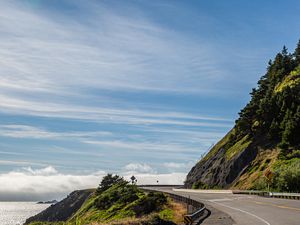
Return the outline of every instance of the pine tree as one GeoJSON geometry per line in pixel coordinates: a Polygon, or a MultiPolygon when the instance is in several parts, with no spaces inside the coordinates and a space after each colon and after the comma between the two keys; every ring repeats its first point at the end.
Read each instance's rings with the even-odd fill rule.
{"type": "Polygon", "coordinates": [[[296,64],[299,65],[300,63],[300,40],[299,40],[296,48],[293,55],[294,55],[296,64]]]}

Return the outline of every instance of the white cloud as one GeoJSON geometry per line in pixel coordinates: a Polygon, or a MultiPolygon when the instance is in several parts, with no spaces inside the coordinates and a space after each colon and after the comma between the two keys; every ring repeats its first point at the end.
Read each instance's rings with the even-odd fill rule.
{"type": "MultiPolygon", "coordinates": [[[[69,2],[68,4],[75,4],[84,16],[80,19],[54,9],[50,12],[47,8],[37,10],[17,1],[1,2],[0,12],[1,16],[0,30],[3,34],[0,39],[0,113],[12,115],[23,115],[84,121],[98,123],[93,125],[102,129],[125,125],[137,134],[137,127],[144,127],[144,132],[148,132],[150,127],[168,127],[175,132],[189,128],[205,128],[226,129],[232,126],[231,119],[216,116],[202,115],[195,112],[185,112],[175,106],[163,106],[159,103],[137,102],[131,97],[117,97],[123,91],[134,93],[155,93],[159,92],[204,94],[219,91],[215,83],[226,79],[223,75],[223,68],[218,68],[218,58],[214,46],[167,28],[145,16],[140,8],[132,5],[132,13],[118,11],[99,2],[69,2]]],[[[99,132],[55,132],[43,127],[16,124],[0,126],[0,135],[5,137],[47,139],[78,139],[90,144],[124,148],[165,150],[176,151],[191,149],[190,145],[201,141],[212,142],[209,138],[215,140],[216,136],[204,137],[193,136],[188,143],[173,143],[168,140],[164,142],[157,135],[155,140],[142,140],[138,142],[122,141],[120,137],[100,138],[107,134],[99,132]]],[[[34,120],[29,122],[35,124],[34,120]]]]}
{"type": "MultiPolygon", "coordinates": [[[[120,149],[133,150],[139,152],[153,151],[157,153],[162,152],[168,153],[172,152],[177,153],[192,152],[196,153],[199,152],[199,145],[201,144],[206,146],[215,141],[218,136],[217,133],[211,132],[213,133],[198,133],[190,131],[180,130],[167,130],[161,129],[157,131],[154,128],[155,133],[152,133],[151,129],[145,129],[141,128],[142,131],[148,133],[140,136],[120,133],[117,132],[113,133],[105,131],[67,131],[54,132],[43,128],[25,125],[16,124],[4,125],[0,125],[0,136],[14,138],[45,139],[54,141],[61,140],[71,140],[83,144],[99,146],[103,147],[103,149],[120,149]],[[162,142],[160,139],[162,135],[156,133],[159,132],[174,133],[171,135],[167,134],[162,142]],[[188,138],[190,144],[188,147],[184,141],[188,138]],[[177,134],[180,138],[175,137],[177,134]]],[[[61,152],[65,153],[89,155],[89,152],[74,151],[74,150],[65,148],[61,146],[53,146],[49,148],[53,152],[61,152]]],[[[103,156],[102,153],[92,153],[96,156],[103,156]]],[[[11,152],[10,154],[19,154],[11,152]]]]}
{"type": "Polygon", "coordinates": [[[137,7],[135,15],[142,15],[137,18],[131,15],[122,15],[115,10],[106,8],[101,4],[93,4],[88,1],[79,6],[88,10],[90,16],[84,17],[86,21],[77,21],[64,14],[56,13],[55,16],[41,13],[18,4],[8,4],[2,3],[1,12],[2,17],[0,29],[5,31],[7,35],[1,39],[1,49],[0,54],[2,73],[0,84],[4,87],[14,90],[45,92],[66,93],[69,87],[93,87],[116,90],[136,90],[190,92],[198,92],[205,93],[214,89],[207,89],[207,83],[212,84],[219,79],[224,79],[222,70],[218,69],[217,58],[212,52],[216,51],[207,43],[203,43],[199,40],[194,40],[152,22],[144,17],[137,7]],[[87,22],[91,26],[86,26],[87,22]],[[203,78],[208,82],[203,82],[203,78]]]}
{"type": "Polygon", "coordinates": [[[174,152],[181,153],[189,151],[196,152],[200,151],[199,150],[197,146],[195,147],[187,146],[183,144],[174,142],[160,143],[146,141],[142,142],[127,141],[119,140],[98,141],[92,140],[83,140],[82,142],[89,144],[107,147],[122,149],[128,149],[142,152],[146,150],[154,152],[166,152],[164,153],[170,152],[174,152]]]}
{"type": "MultiPolygon", "coordinates": [[[[15,124],[8,125],[0,124],[0,137],[50,139],[58,140],[65,139],[75,139],[87,144],[81,153],[69,146],[59,146],[55,148],[45,146],[58,156],[60,152],[89,155],[104,158],[105,152],[89,152],[90,145],[101,146],[118,149],[121,153],[125,149],[131,149],[142,154],[146,152],[170,155],[174,152],[174,157],[181,157],[188,151],[198,154],[200,142],[205,143],[216,139],[215,133],[203,133],[197,136],[194,130],[201,128],[223,129],[232,127],[232,119],[202,115],[195,112],[184,112],[176,105],[165,106],[161,103],[135,102],[135,98],[118,97],[122,92],[155,94],[163,92],[169,94],[176,93],[210,95],[221,91],[225,95],[224,89],[218,89],[218,84],[223,84],[227,76],[227,71],[219,66],[219,50],[209,43],[194,39],[162,26],[147,18],[138,8],[132,7],[132,13],[119,12],[113,8],[103,6],[100,1],[70,1],[69,4],[76,4],[83,14],[81,20],[66,13],[62,13],[53,9],[50,13],[47,9],[37,10],[31,8],[19,1],[2,1],[0,9],[0,88],[0,113],[38,117],[55,118],[91,122],[100,129],[113,128],[112,134],[108,132],[71,131],[65,132],[48,130],[46,123],[40,122],[43,126],[15,124]],[[128,139],[129,132],[141,135],[140,139],[128,139]],[[122,137],[118,136],[116,125],[125,130],[122,137]],[[151,134],[145,132],[157,133],[155,137],[151,134]],[[173,140],[176,133],[179,138],[173,140]],[[164,138],[158,137],[165,134],[164,138]]],[[[48,197],[59,193],[64,194],[74,189],[96,186],[103,174],[75,175],[60,172],[51,166],[37,170],[29,167],[19,171],[0,174],[0,183],[6,183],[0,190],[0,198],[7,193],[20,197],[25,192],[37,199],[40,196],[48,197]]],[[[147,164],[129,164],[125,174],[135,172],[140,183],[155,183],[158,178],[161,182],[180,183],[185,175],[181,173],[159,174],[160,168],[153,169],[147,164]]],[[[0,160],[0,165],[19,166],[48,166],[37,162],[32,163],[16,158],[16,160],[0,160]]],[[[168,164],[169,168],[181,170],[179,165],[168,164]]],[[[32,147],[40,140],[34,140],[32,145],[23,147],[32,147]]],[[[39,123],[32,119],[28,123],[39,123]]],[[[43,154],[47,155],[46,151],[42,149],[43,154]]],[[[29,153],[22,149],[21,153],[29,153]]],[[[68,159],[60,158],[62,162],[68,159]]]]}
{"type": "Polygon", "coordinates": [[[168,162],[163,164],[164,166],[164,167],[172,169],[175,168],[173,169],[178,169],[185,168],[187,165],[183,163],[176,163],[172,162],[168,162]]]}
{"type": "Polygon", "coordinates": [[[177,171],[184,172],[188,171],[194,166],[196,162],[194,161],[190,161],[185,163],[171,162],[167,162],[163,163],[163,168],[164,166],[167,170],[168,171],[174,171],[172,172],[177,171]]]}
{"type": "Polygon", "coordinates": [[[58,173],[58,172],[54,167],[50,166],[40,169],[35,169],[35,170],[30,167],[24,168],[25,171],[32,175],[36,175],[45,176],[54,175],[58,173]]]}
{"type": "Polygon", "coordinates": [[[186,113],[163,110],[159,112],[133,109],[126,109],[107,107],[96,107],[75,105],[71,105],[67,103],[63,104],[54,103],[48,102],[46,105],[44,102],[28,100],[8,96],[0,94],[0,101],[1,111],[7,113],[31,115],[37,116],[61,118],[76,119],[91,121],[102,123],[129,124],[133,125],[136,124],[148,125],[152,124],[159,125],[187,126],[196,127],[205,127],[228,128],[232,126],[232,121],[226,118],[203,116],[186,113]]]}
{"type": "MultiPolygon", "coordinates": [[[[183,184],[186,177],[186,173],[175,173],[155,174],[143,174],[145,173],[139,174],[138,173],[133,175],[137,178],[137,184],[140,185],[152,185],[157,184],[157,180],[158,182],[158,184],[171,185],[181,185],[183,184]]],[[[128,175],[124,177],[128,180],[130,180],[131,175],[128,175]]]]}
{"type": "Polygon", "coordinates": [[[79,138],[98,137],[109,136],[112,134],[109,132],[100,131],[80,132],[52,132],[45,129],[40,128],[32,126],[16,124],[11,124],[9,125],[0,125],[0,136],[18,138],[32,138],[55,139],[70,138],[74,138],[81,139],[79,138]]]}
{"type": "Polygon", "coordinates": [[[149,165],[145,163],[129,163],[131,164],[127,164],[124,168],[126,171],[126,173],[154,173],[154,169],[149,165]]]}
{"type": "Polygon", "coordinates": [[[0,174],[0,200],[20,200],[45,200],[55,198],[60,198],[71,192],[76,189],[95,188],[99,183],[101,179],[105,174],[102,170],[96,173],[84,175],[75,175],[60,173],[54,168],[50,166],[44,168],[40,169],[33,169],[29,167],[18,171],[13,171],[6,173],[0,174]]]}
{"type": "Polygon", "coordinates": [[[81,102],[87,102],[83,99],[99,99],[99,96],[87,95],[84,90],[92,88],[101,89],[125,90],[178,91],[187,93],[192,90],[203,93],[207,93],[207,86],[202,77],[207,81],[215,76],[222,77],[219,73],[215,73],[216,66],[210,52],[200,41],[194,42],[154,23],[143,17],[136,19],[129,15],[125,16],[105,7],[101,4],[89,3],[76,3],[89,12],[89,16],[85,17],[92,26],[85,26],[81,23],[65,15],[57,13],[53,16],[40,13],[13,1],[12,3],[2,3],[0,11],[2,18],[0,25],[0,29],[6,33],[0,40],[0,84],[2,88],[0,92],[1,112],[68,118],[90,119],[102,122],[106,121],[119,123],[140,124],[167,124],[183,126],[229,126],[222,124],[217,124],[195,121],[181,121],[177,119],[190,119],[210,121],[220,121],[229,120],[223,118],[185,114],[178,112],[153,113],[142,110],[124,110],[122,106],[114,108],[110,107],[83,107],[81,102]],[[197,69],[204,69],[203,73],[190,71],[191,66],[186,65],[197,63],[197,69]]]}
{"type": "Polygon", "coordinates": [[[30,165],[39,166],[47,166],[46,164],[42,163],[29,161],[19,160],[0,160],[0,165],[4,165],[17,166],[26,166],[30,165]]]}
{"type": "MultiPolygon", "coordinates": [[[[84,175],[78,175],[65,173],[61,173],[51,166],[47,166],[47,167],[36,169],[29,167],[18,170],[0,174],[0,201],[10,200],[11,201],[33,201],[46,200],[65,197],[66,195],[75,190],[90,188],[96,188],[100,182],[102,178],[106,173],[103,171],[97,171],[97,172],[84,175]]],[[[152,171],[151,167],[145,164],[129,164],[125,167],[128,169],[134,169],[136,173],[134,174],[138,181],[138,184],[156,184],[158,179],[160,184],[183,184],[185,177],[184,173],[157,174],[152,171]]],[[[119,174],[129,181],[132,174],[124,173],[125,172],[119,174]]]]}

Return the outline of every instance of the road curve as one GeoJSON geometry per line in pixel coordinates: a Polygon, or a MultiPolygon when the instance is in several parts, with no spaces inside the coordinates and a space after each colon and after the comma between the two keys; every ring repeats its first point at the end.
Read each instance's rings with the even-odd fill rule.
{"type": "Polygon", "coordinates": [[[252,195],[243,195],[233,194],[227,191],[203,191],[191,192],[188,190],[184,190],[176,191],[176,189],[160,187],[153,187],[153,189],[185,196],[190,196],[190,198],[201,201],[206,205],[221,211],[229,215],[234,220],[233,224],[244,225],[300,225],[300,200],[293,200],[261,197],[252,195]]]}

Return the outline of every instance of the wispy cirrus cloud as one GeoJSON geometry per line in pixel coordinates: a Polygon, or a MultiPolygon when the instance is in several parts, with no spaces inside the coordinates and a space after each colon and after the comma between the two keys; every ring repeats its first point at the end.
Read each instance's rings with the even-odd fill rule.
{"type": "MultiPolygon", "coordinates": [[[[0,160],[0,165],[13,166],[39,166],[39,167],[43,166],[47,166],[49,164],[44,163],[34,162],[32,160],[28,161],[20,160],[0,160]]],[[[16,154],[18,154],[17,152],[16,154]]]]}
{"type": "Polygon", "coordinates": [[[156,153],[157,155],[161,154],[174,153],[184,153],[191,152],[195,153],[199,151],[199,150],[196,146],[192,147],[191,146],[187,146],[181,143],[171,142],[162,143],[148,142],[147,141],[143,142],[135,141],[137,142],[129,141],[116,140],[108,141],[98,141],[89,140],[85,141],[82,141],[88,144],[113,148],[125,149],[130,150],[136,152],[147,152],[151,151],[152,153],[156,153]]]}
{"type": "Polygon", "coordinates": [[[78,21],[69,15],[57,12],[54,17],[40,11],[27,7],[20,3],[16,4],[7,3],[2,6],[2,22],[0,27],[10,37],[9,41],[4,35],[1,41],[1,49],[0,56],[2,64],[2,70],[6,72],[1,78],[2,86],[13,90],[57,92],[64,91],[68,92],[70,87],[77,87],[79,91],[85,87],[94,87],[104,89],[119,89],[161,91],[198,92],[205,93],[212,90],[207,88],[207,83],[200,87],[198,82],[205,78],[206,82],[216,81],[216,77],[223,79],[221,75],[222,70],[218,68],[215,55],[211,54],[214,50],[210,46],[183,36],[154,23],[142,16],[136,18],[121,14],[115,10],[106,7],[102,4],[88,3],[84,2],[84,7],[78,2],[82,14],[88,13],[85,21],[78,21]],[[185,66],[189,62],[189,67],[185,66]]]}
{"type": "MultiPolygon", "coordinates": [[[[226,61],[219,51],[219,47],[199,36],[190,35],[160,22],[148,15],[147,10],[138,4],[131,3],[127,5],[96,1],[73,1],[63,0],[60,4],[44,1],[35,3],[14,0],[0,3],[0,116],[2,120],[0,127],[0,135],[2,151],[0,165],[7,173],[3,172],[0,178],[12,185],[19,179],[22,184],[11,195],[23,189],[33,194],[48,196],[55,192],[62,193],[65,186],[65,192],[73,189],[96,185],[97,176],[92,171],[114,171],[126,176],[133,172],[141,183],[161,182],[176,183],[182,182],[192,160],[205,150],[231,127],[233,122],[232,117],[218,113],[210,114],[211,110],[205,110],[206,104],[197,104],[198,98],[230,95],[230,88],[226,88],[227,78],[233,76],[223,66],[226,61]],[[53,190],[46,189],[45,184],[54,180],[58,181],[53,183],[53,190]],[[83,173],[77,176],[74,171],[83,173]],[[171,160],[166,164],[162,163],[171,160]]],[[[175,7],[167,4],[162,7],[175,7]]]]}
{"type": "Polygon", "coordinates": [[[232,125],[232,120],[227,118],[196,115],[188,113],[167,111],[168,110],[160,111],[152,111],[141,109],[124,109],[116,107],[98,107],[77,105],[73,105],[69,103],[62,104],[58,103],[52,103],[50,102],[46,104],[40,101],[34,101],[0,95],[0,101],[1,111],[5,113],[10,113],[49,117],[72,119],[91,120],[95,122],[108,123],[145,124],[154,124],[186,126],[192,126],[217,127],[230,128],[232,125]]]}
{"type": "Polygon", "coordinates": [[[100,131],[80,132],[54,132],[39,128],[31,126],[25,125],[19,125],[13,124],[15,125],[9,124],[11,125],[0,125],[0,136],[18,138],[29,138],[36,139],[34,138],[41,139],[39,138],[48,139],[58,139],[75,138],[79,139],[82,138],[99,137],[108,136],[112,134],[109,132],[100,131]]]}
{"type": "MultiPolygon", "coordinates": [[[[89,121],[94,122],[96,126],[109,127],[116,126],[133,128],[140,127],[135,133],[142,130],[153,137],[154,133],[150,128],[172,126],[174,130],[181,131],[192,128],[212,128],[225,130],[231,127],[232,119],[195,113],[188,113],[174,107],[164,107],[159,102],[154,104],[138,103],[130,98],[122,99],[117,95],[107,94],[107,90],[114,92],[153,93],[193,93],[202,94],[212,91],[208,84],[224,78],[219,67],[213,46],[177,32],[148,18],[138,6],[131,5],[132,13],[122,11],[109,7],[105,4],[93,1],[72,3],[68,2],[66,6],[72,6],[76,13],[87,15],[80,20],[71,13],[63,13],[53,8],[49,9],[42,4],[37,8],[19,1],[2,3],[0,29],[6,35],[0,36],[0,84],[2,88],[0,92],[0,111],[5,114],[71,120],[89,121]]],[[[153,139],[143,137],[142,143],[125,141],[119,136],[104,140],[98,137],[102,133],[58,132],[40,128],[35,125],[31,127],[13,127],[1,127],[2,136],[11,137],[45,139],[60,139],[83,138],[85,143],[126,148],[144,147],[148,149],[153,148],[158,149],[160,140],[157,135],[153,139]]],[[[166,148],[168,144],[178,150],[184,148],[184,144],[172,144],[169,140],[160,146],[166,148]]]]}

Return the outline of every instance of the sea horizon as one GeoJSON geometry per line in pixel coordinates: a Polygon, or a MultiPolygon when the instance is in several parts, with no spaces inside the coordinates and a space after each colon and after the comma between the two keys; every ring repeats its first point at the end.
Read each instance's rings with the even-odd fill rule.
{"type": "Polygon", "coordinates": [[[49,204],[37,204],[37,202],[28,202],[20,201],[19,202],[13,201],[0,201],[0,224],[3,225],[21,225],[25,223],[26,219],[37,214],[45,209],[51,205],[49,204]]]}

